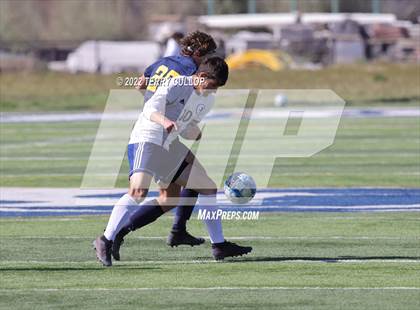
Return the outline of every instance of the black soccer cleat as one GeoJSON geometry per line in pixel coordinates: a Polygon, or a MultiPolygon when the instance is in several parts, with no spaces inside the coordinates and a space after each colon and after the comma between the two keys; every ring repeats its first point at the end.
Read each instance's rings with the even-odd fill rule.
{"type": "Polygon", "coordinates": [[[117,234],[114,241],[112,245],[111,252],[113,258],[118,261],[120,260],[120,253],[119,253],[121,245],[124,243],[124,239],[122,235],[121,234],[117,234]]]}
{"type": "Polygon", "coordinates": [[[112,266],[111,251],[112,246],[113,242],[108,240],[103,236],[100,236],[95,239],[93,243],[94,249],[96,252],[96,256],[99,261],[105,266],[108,266],[106,267],[112,266]]]}
{"type": "Polygon", "coordinates": [[[205,241],[205,239],[200,237],[195,237],[190,234],[185,230],[186,231],[171,231],[167,239],[167,245],[171,246],[172,247],[176,247],[179,245],[184,245],[197,246],[203,244],[205,241]]]}
{"type": "Polygon", "coordinates": [[[216,261],[217,260],[222,260],[227,257],[233,257],[245,255],[251,252],[252,251],[252,247],[246,247],[240,246],[234,243],[226,241],[225,241],[221,243],[212,244],[212,253],[216,261]]]}

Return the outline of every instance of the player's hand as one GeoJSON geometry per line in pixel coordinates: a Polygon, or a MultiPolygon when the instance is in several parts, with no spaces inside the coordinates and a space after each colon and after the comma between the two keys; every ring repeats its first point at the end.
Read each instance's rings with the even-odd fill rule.
{"type": "Polygon", "coordinates": [[[142,76],[138,78],[138,82],[135,86],[135,90],[136,89],[140,91],[144,91],[146,89],[147,85],[147,79],[143,74],[142,76]]]}
{"type": "Polygon", "coordinates": [[[176,122],[174,122],[166,118],[163,123],[163,126],[168,133],[169,133],[173,130],[177,131],[178,129],[176,122]]]}

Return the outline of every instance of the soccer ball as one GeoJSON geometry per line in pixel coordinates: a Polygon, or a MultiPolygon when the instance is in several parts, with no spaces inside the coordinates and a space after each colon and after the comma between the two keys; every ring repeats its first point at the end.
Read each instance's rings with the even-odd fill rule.
{"type": "Polygon", "coordinates": [[[287,106],[288,100],[287,96],[285,94],[281,93],[280,93],[276,95],[274,99],[274,106],[279,107],[283,107],[287,106]]]}
{"type": "Polygon", "coordinates": [[[224,192],[226,196],[231,202],[239,204],[244,204],[248,202],[255,196],[256,192],[256,183],[252,177],[244,173],[238,172],[231,174],[227,179],[224,184],[224,192]]]}

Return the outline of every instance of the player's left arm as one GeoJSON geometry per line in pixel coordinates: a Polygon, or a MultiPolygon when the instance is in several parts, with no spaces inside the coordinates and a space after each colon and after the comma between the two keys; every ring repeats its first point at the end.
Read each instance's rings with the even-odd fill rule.
{"type": "Polygon", "coordinates": [[[165,109],[169,98],[171,98],[171,94],[173,96],[174,91],[173,87],[163,86],[158,88],[154,95],[145,103],[143,110],[143,114],[145,118],[162,126],[167,132],[171,132],[173,130],[178,130],[176,122],[171,120],[165,116],[165,109]]]}
{"type": "Polygon", "coordinates": [[[151,98],[147,101],[143,110],[143,114],[147,119],[156,123],[162,126],[168,133],[173,130],[178,131],[178,126],[176,121],[172,120],[165,116],[166,105],[174,103],[179,98],[182,91],[182,87],[172,80],[166,85],[161,85],[156,91],[151,98]]]}

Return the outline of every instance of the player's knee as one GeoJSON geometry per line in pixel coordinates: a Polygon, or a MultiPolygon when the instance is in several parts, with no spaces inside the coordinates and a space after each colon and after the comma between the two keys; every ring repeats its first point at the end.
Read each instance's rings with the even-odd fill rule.
{"type": "Polygon", "coordinates": [[[130,188],[129,191],[129,195],[138,203],[144,200],[146,197],[148,193],[148,189],[132,188],[130,188]]]}
{"type": "Polygon", "coordinates": [[[168,193],[164,193],[159,196],[158,201],[161,206],[165,206],[165,208],[172,208],[177,206],[179,202],[179,197],[170,195],[168,193]]]}

